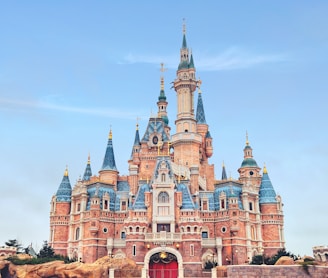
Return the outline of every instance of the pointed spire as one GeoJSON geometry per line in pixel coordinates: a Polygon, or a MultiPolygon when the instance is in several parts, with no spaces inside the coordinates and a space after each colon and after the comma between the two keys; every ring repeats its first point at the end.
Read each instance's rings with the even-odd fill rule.
{"type": "Polygon", "coordinates": [[[81,180],[85,181],[89,181],[92,175],[91,166],[90,158],[90,154],[88,155],[88,159],[87,163],[83,177],[83,179],[81,180]]]}
{"type": "Polygon", "coordinates": [[[183,19],[183,37],[182,48],[187,48],[186,35],[186,28],[185,19],[183,19]]]}
{"type": "Polygon", "coordinates": [[[138,119],[137,117],[136,130],[135,137],[133,146],[131,154],[130,159],[133,159],[134,153],[138,151],[140,147],[140,143],[139,128],[138,119]]]}
{"type": "Polygon", "coordinates": [[[220,179],[224,180],[227,180],[227,176],[224,161],[222,164],[222,178],[220,179]]]}
{"type": "Polygon", "coordinates": [[[203,104],[202,97],[202,93],[200,88],[201,82],[199,79],[198,84],[198,100],[197,105],[196,118],[197,124],[206,124],[205,114],[203,104]]]}
{"type": "Polygon", "coordinates": [[[248,133],[246,130],[246,146],[249,146],[248,133]]]}
{"type": "Polygon", "coordinates": [[[102,170],[113,170],[117,171],[116,167],[114,154],[112,140],[112,131],[110,128],[110,132],[109,134],[107,147],[103,163],[101,171],[102,170]]]}
{"type": "Polygon", "coordinates": [[[189,68],[195,68],[194,63],[192,51],[191,52],[190,57],[189,68]]]}
{"type": "Polygon", "coordinates": [[[68,174],[68,170],[67,165],[64,173],[63,178],[59,187],[56,194],[56,200],[60,202],[70,202],[71,200],[71,194],[72,190],[68,174]]]}
{"type": "Polygon", "coordinates": [[[136,127],[136,131],[134,143],[134,146],[140,146],[140,142],[139,129],[139,125],[137,121],[136,127]]]}
{"type": "Polygon", "coordinates": [[[260,204],[271,203],[277,203],[276,197],[276,193],[272,185],[271,181],[267,172],[266,166],[264,166],[263,170],[263,174],[260,187],[259,194],[259,202],[260,204]]]}
{"type": "Polygon", "coordinates": [[[164,63],[161,63],[161,67],[160,71],[162,72],[161,77],[160,91],[160,95],[158,99],[160,101],[166,101],[166,98],[164,88],[164,72],[168,69],[164,68],[164,63]]]}

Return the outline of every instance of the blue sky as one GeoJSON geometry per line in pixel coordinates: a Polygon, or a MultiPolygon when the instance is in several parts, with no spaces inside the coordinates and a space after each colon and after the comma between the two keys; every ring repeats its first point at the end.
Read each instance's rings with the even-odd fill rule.
{"type": "Polygon", "coordinates": [[[160,88],[160,62],[165,63],[165,89],[169,104],[168,111],[173,135],[176,112],[175,92],[170,88],[179,62],[179,51],[182,41],[182,18],[186,19],[188,47],[192,49],[197,75],[201,80],[206,119],[214,142],[214,154],[210,162],[215,164],[216,177],[220,179],[222,160],[232,178],[238,178],[237,170],[242,162],[246,130],[256,161],[261,167],[266,164],[271,181],[284,203],[286,248],[297,255],[312,254],[312,246],[327,244],[328,223],[327,214],[328,133],[327,128],[328,54],[328,3],[324,1],[195,1],[32,1],[1,1],[0,6],[0,116],[1,136],[0,152],[2,169],[0,213],[0,246],[8,239],[18,238],[26,247],[31,242],[38,248],[49,236],[49,213],[51,196],[56,192],[67,164],[72,185],[82,175],[90,152],[92,170],[95,175],[101,167],[110,126],[113,132],[113,142],[117,167],[121,174],[127,174],[129,157],[134,139],[136,120],[139,116],[140,132],[142,136],[149,116],[157,111],[156,103],[160,88]]]}

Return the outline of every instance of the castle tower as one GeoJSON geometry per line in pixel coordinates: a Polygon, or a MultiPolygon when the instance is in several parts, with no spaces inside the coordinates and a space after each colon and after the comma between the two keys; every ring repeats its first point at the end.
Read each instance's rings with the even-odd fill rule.
{"type": "Polygon", "coordinates": [[[195,77],[195,69],[192,54],[189,59],[189,50],[187,47],[185,29],[185,24],[183,27],[183,38],[182,47],[180,50],[180,61],[177,72],[177,76],[173,83],[173,86],[176,92],[177,100],[177,117],[175,122],[176,128],[176,133],[172,137],[172,144],[174,148],[174,159],[175,163],[182,164],[188,167],[195,165],[199,167],[200,161],[200,156],[199,151],[202,144],[202,136],[197,133],[197,122],[195,118],[194,107],[194,92],[198,84],[195,77]]]}
{"type": "Polygon", "coordinates": [[[283,231],[284,225],[282,208],[282,204],[280,196],[277,196],[270,179],[265,165],[263,169],[263,174],[260,187],[259,194],[259,201],[261,214],[263,246],[262,247],[266,256],[271,256],[275,254],[278,250],[285,247],[285,243],[283,231]]]}
{"type": "Polygon", "coordinates": [[[50,238],[49,243],[53,249],[56,249],[56,253],[67,257],[67,250],[69,235],[69,216],[71,208],[71,196],[72,190],[71,185],[69,180],[68,169],[66,168],[60,185],[56,193],[52,198],[51,204],[50,221],[50,238]]]}
{"type": "Polygon", "coordinates": [[[252,151],[253,151],[249,143],[248,138],[248,133],[246,133],[246,145],[243,151],[244,151],[244,158],[242,162],[241,166],[238,170],[239,174],[239,179],[242,183],[247,184],[254,184],[254,183],[259,187],[261,181],[260,168],[253,157],[252,151]]]}
{"type": "Polygon", "coordinates": [[[112,140],[112,131],[111,129],[109,134],[108,141],[108,142],[104,159],[102,167],[100,171],[99,170],[99,175],[100,181],[114,185],[118,184],[117,183],[118,172],[116,167],[112,140]]]}

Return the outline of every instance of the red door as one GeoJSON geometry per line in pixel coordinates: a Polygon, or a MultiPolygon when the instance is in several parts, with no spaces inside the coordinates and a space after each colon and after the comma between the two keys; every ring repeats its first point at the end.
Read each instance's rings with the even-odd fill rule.
{"type": "Polygon", "coordinates": [[[178,276],[178,265],[177,261],[172,261],[168,263],[160,262],[157,263],[151,262],[149,266],[149,277],[152,278],[177,278],[178,276]]]}

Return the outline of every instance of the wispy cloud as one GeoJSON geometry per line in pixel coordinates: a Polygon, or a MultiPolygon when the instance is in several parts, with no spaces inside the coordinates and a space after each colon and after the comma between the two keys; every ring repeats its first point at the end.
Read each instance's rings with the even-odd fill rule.
{"type": "Polygon", "coordinates": [[[136,119],[136,115],[138,115],[137,111],[126,111],[121,109],[105,108],[89,108],[70,106],[64,105],[60,105],[53,103],[43,101],[23,100],[14,99],[6,98],[0,98],[0,110],[14,110],[21,109],[36,110],[40,109],[47,110],[54,110],[61,111],[69,113],[76,113],[89,115],[96,116],[105,117],[134,120],[136,119]]]}
{"type": "MultiPolygon", "coordinates": [[[[271,63],[277,63],[281,62],[286,61],[287,57],[283,54],[266,54],[252,53],[237,47],[231,47],[219,53],[215,54],[208,54],[198,53],[196,57],[194,56],[196,68],[202,71],[216,71],[229,70],[244,69],[266,64],[271,63]]],[[[163,62],[167,68],[177,68],[177,56],[167,56],[145,55],[137,55],[130,53],[124,57],[122,61],[118,62],[121,64],[130,64],[143,63],[154,64],[158,65],[163,62]]]]}

